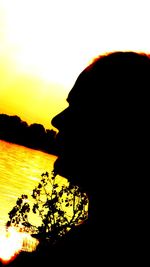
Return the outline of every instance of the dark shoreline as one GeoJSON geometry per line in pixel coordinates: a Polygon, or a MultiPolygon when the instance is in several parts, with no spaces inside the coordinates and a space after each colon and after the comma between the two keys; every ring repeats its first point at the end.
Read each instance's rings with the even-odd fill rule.
{"type": "Polygon", "coordinates": [[[56,131],[48,129],[45,129],[43,125],[35,123],[29,125],[24,121],[20,120],[22,119],[16,115],[14,116],[10,116],[6,114],[0,114],[0,140],[1,140],[15,144],[24,146],[25,147],[41,151],[50,154],[57,155],[56,132],[56,131]]]}

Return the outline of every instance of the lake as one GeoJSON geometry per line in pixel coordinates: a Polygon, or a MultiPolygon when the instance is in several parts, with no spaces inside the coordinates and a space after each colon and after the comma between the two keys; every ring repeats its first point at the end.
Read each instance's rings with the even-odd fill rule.
{"type": "MultiPolygon", "coordinates": [[[[18,197],[19,197],[23,194],[26,194],[31,197],[32,191],[41,179],[41,174],[47,171],[50,175],[53,169],[53,164],[57,157],[53,155],[36,150],[31,149],[26,147],[10,143],[0,140],[0,228],[2,228],[9,219],[8,213],[14,206],[18,197]]],[[[59,179],[67,180],[63,178],[59,179]]]]}

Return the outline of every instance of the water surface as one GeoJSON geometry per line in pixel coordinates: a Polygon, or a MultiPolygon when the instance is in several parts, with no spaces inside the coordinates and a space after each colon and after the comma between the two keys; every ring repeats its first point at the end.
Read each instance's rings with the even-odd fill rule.
{"type": "Polygon", "coordinates": [[[8,213],[14,206],[16,202],[17,198],[21,196],[21,194],[26,194],[29,196],[31,196],[33,188],[37,185],[41,178],[41,174],[47,171],[47,172],[51,173],[53,169],[53,164],[56,159],[56,156],[36,150],[31,149],[26,147],[10,143],[0,140],[0,228],[2,228],[8,220],[8,213]]]}

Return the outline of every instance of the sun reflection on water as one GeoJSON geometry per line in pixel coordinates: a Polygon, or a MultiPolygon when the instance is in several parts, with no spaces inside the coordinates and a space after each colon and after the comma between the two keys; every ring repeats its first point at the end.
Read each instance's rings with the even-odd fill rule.
{"type": "Polygon", "coordinates": [[[3,229],[4,230],[0,232],[0,261],[4,264],[6,264],[14,260],[21,251],[26,251],[31,252],[35,251],[37,246],[39,242],[36,238],[34,238],[28,233],[19,231],[19,230],[12,227],[9,227],[7,230],[3,229]]]}

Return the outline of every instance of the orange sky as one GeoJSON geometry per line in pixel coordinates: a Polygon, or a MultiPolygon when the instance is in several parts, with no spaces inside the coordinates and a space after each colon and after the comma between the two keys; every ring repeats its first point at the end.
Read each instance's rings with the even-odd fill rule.
{"type": "Polygon", "coordinates": [[[150,46],[149,27],[150,23],[149,8],[149,0],[127,0],[123,1],[117,0],[59,0],[0,0],[0,113],[17,115],[30,124],[35,122],[43,124],[47,128],[51,128],[50,122],[53,116],[67,106],[65,100],[78,75],[91,59],[101,53],[117,50],[135,50],[139,51],[150,52],[150,46]]]}

